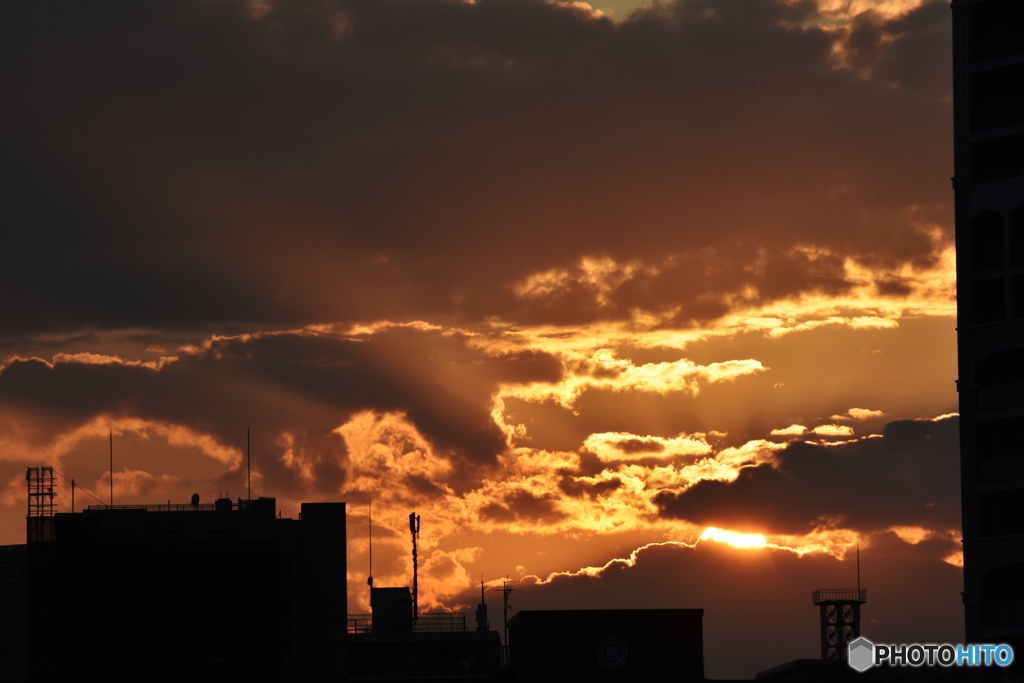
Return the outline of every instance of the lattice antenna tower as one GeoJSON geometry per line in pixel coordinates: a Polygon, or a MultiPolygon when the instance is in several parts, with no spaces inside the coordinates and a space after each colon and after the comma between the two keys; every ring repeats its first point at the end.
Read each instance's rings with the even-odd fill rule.
{"type": "Polygon", "coordinates": [[[27,468],[26,477],[28,492],[27,527],[27,542],[32,543],[53,540],[53,520],[55,511],[56,481],[53,468],[48,466],[27,468]]]}
{"type": "Polygon", "coordinates": [[[860,556],[858,543],[857,550],[857,589],[822,589],[812,592],[812,603],[820,607],[821,651],[823,660],[831,660],[848,661],[848,644],[860,636],[860,606],[866,602],[866,590],[860,587],[860,556]]]}

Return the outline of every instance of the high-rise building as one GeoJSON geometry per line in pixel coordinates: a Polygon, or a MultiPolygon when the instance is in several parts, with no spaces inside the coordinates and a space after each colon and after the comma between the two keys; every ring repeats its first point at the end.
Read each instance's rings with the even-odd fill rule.
{"type": "Polygon", "coordinates": [[[953,0],[954,78],[954,177],[958,296],[958,335],[964,571],[966,641],[1013,644],[1018,661],[1024,660],[1024,2],[1020,0],[953,0]]]}

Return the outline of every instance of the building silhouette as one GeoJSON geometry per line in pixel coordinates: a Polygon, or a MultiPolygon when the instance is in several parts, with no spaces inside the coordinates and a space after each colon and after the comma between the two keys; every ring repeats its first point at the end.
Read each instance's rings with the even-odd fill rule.
{"type": "Polygon", "coordinates": [[[536,683],[574,681],[604,682],[665,681],[704,681],[703,638],[702,633],[703,609],[596,609],[592,610],[520,610],[509,622],[510,665],[518,681],[536,683]]]}
{"type": "Polygon", "coordinates": [[[10,564],[25,557],[26,619],[12,613],[6,628],[26,639],[27,649],[8,652],[9,680],[64,681],[88,678],[107,681],[340,681],[346,678],[346,544],[344,503],[303,503],[299,520],[278,518],[275,498],[236,501],[224,498],[202,505],[195,496],[192,504],[94,506],[82,512],[40,516],[28,516],[29,544],[2,549],[10,564]]]}
{"type": "Polygon", "coordinates": [[[702,614],[701,609],[599,610],[518,613],[508,625],[512,657],[489,625],[483,583],[475,628],[471,630],[462,612],[416,610],[415,589],[370,586],[371,614],[348,614],[345,503],[302,503],[299,519],[281,519],[274,498],[201,501],[147,505],[94,505],[81,512],[55,513],[53,468],[37,467],[28,469],[27,544],[0,547],[0,682],[91,680],[218,682],[240,680],[292,683],[358,681],[562,681],[583,675],[591,681],[703,680],[702,614]]]}
{"type": "Polygon", "coordinates": [[[413,612],[413,595],[407,587],[370,587],[372,615],[349,614],[348,641],[349,681],[411,681],[432,680],[486,681],[509,680],[500,666],[501,641],[497,632],[486,628],[468,629],[465,613],[442,611],[413,612]]]}
{"type": "Polygon", "coordinates": [[[954,80],[954,178],[958,297],[958,385],[960,410],[965,622],[967,642],[1007,643],[1024,654],[1024,388],[1024,3],[1019,0],[953,0],[954,80]]]}

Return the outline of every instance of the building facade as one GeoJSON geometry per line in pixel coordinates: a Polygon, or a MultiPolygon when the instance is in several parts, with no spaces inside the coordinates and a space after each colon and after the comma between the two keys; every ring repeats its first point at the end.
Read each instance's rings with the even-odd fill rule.
{"type": "MultiPolygon", "coordinates": [[[[27,556],[27,672],[29,681],[105,680],[110,681],[226,681],[335,682],[346,680],[346,532],[344,503],[303,503],[299,520],[279,518],[273,497],[251,500],[220,499],[214,504],[99,506],[76,513],[59,513],[52,517],[52,533],[32,541],[23,547],[27,556]]],[[[17,652],[10,652],[11,667],[18,667],[17,652]]]]}
{"type": "Polygon", "coordinates": [[[954,54],[954,178],[958,295],[958,384],[960,411],[964,570],[965,635],[968,642],[1009,643],[1024,660],[1024,341],[1024,3],[1019,0],[956,0],[952,1],[954,54]]]}
{"type": "Polygon", "coordinates": [[[514,679],[526,683],[560,683],[566,681],[586,681],[594,683],[649,681],[704,681],[703,639],[703,609],[599,609],[595,610],[527,610],[518,612],[509,622],[510,669],[514,679]]]}

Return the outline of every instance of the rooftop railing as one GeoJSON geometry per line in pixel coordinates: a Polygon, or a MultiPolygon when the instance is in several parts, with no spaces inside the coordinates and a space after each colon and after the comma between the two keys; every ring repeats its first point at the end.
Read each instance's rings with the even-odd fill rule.
{"type": "Polygon", "coordinates": [[[158,511],[212,511],[216,509],[216,505],[212,503],[192,505],[187,503],[181,504],[151,504],[129,505],[109,505],[103,504],[95,505],[89,505],[86,510],[135,510],[158,511]]]}
{"type": "MultiPolygon", "coordinates": [[[[411,632],[461,632],[467,630],[465,613],[459,612],[425,612],[419,614],[417,620],[413,623],[410,616],[411,632]]],[[[347,633],[373,633],[373,614],[348,614],[347,633]]]]}
{"type": "Polygon", "coordinates": [[[813,604],[818,605],[823,603],[838,602],[845,602],[866,603],[866,589],[820,589],[813,592],[812,597],[813,604]]]}

